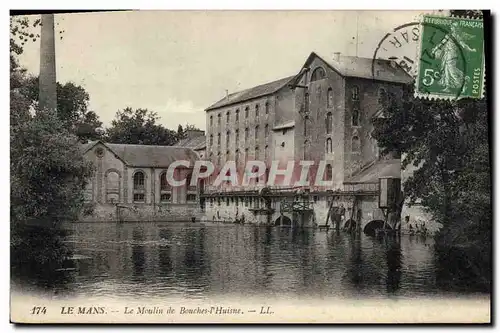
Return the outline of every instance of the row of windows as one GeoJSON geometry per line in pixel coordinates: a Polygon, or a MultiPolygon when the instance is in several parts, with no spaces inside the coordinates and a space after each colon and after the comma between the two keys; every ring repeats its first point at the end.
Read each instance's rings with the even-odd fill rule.
{"type": "MultiPolygon", "coordinates": [[[[360,140],[358,136],[353,136],[351,143],[351,151],[354,152],[360,152],[361,147],[360,140]]],[[[332,153],[333,151],[332,143],[332,139],[330,138],[329,137],[326,141],[326,153],[332,153]]]]}
{"type": "MultiPolygon", "coordinates": [[[[236,149],[234,155],[236,164],[237,162],[238,164],[240,157],[241,153],[239,149],[236,149]]],[[[269,156],[269,149],[267,144],[264,148],[264,157],[266,161],[269,156]]],[[[255,156],[254,157],[258,158],[260,154],[260,149],[257,145],[254,149],[255,156]]],[[[221,153],[220,150],[217,154],[217,158],[218,164],[220,164],[221,158],[221,153]]],[[[244,153],[245,158],[247,158],[249,154],[249,148],[245,148],[244,153]]],[[[226,160],[229,160],[230,155],[230,151],[228,149],[226,152],[226,160]]],[[[210,153],[209,158],[212,159],[213,157],[213,153],[210,153]]]]}
{"type": "MultiPolygon", "coordinates": [[[[136,190],[144,190],[145,188],[145,176],[144,172],[140,171],[138,171],[134,174],[133,179],[133,189],[136,190]]],[[[167,180],[166,173],[167,172],[163,172],[160,176],[160,190],[163,191],[170,191],[171,187],[167,180]]],[[[189,188],[190,186],[191,178],[192,174],[188,174],[186,178],[186,184],[189,188]]]]}
{"type": "MultiPolygon", "coordinates": [[[[226,146],[229,146],[230,142],[230,139],[231,131],[228,130],[226,133],[226,146]]],[[[249,137],[249,128],[247,127],[244,131],[244,138],[245,142],[248,141],[249,137]]],[[[235,144],[238,145],[239,143],[239,129],[235,129],[235,144]]],[[[255,140],[258,140],[259,132],[260,128],[258,124],[255,128],[255,130],[254,134],[255,140]]],[[[267,123],[264,128],[264,134],[265,138],[268,138],[269,134],[269,126],[267,123]]],[[[221,145],[221,133],[217,133],[217,145],[221,145]]],[[[210,137],[209,145],[211,146],[214,144],[213,139],[213,134],[211,134],[210,137]]]]}
{"type": "MultiPolygon", "coordinates": [[[[257,119],[260,115],[260,105],[256,104],[254,108],[255,116],[257,119]]],[[[240,109],[236,109],[235,114],[235,122],[239,122],[240,113],[240,109]]],[[[231,114],[229,109],[226,113],[226,123],[230,124],[231,114]]],[[[265,114],[268,115],[270,110],[270,106],[269,102],[265,102],[265,114]]],[[[245,114],[245,118],[249,117],[250,108],[247,106],[244,110],[245,114]]],[[[223,114],[219,113],[217,115],[217,122],[219,126],[221,125],[221,121],[222,115],[223,114]]],[[[213,126],[213,116],[210,116],[210,126],[213,126]]]]}
{"type": "MultiPolygon", "coordinates": [[[[145,203],[145,194],[143,193],[134,193],[134,195],[133,199],[134,203],[145,203]]],[[[162,193],[160,198],[160,202],[164,203],[172,201],[171,200],[171,194],[169,193],[162,193]]],[[[186,197],[186,201],[196,201],[196,195],[194,194],[188,194],[186,197]]]]}

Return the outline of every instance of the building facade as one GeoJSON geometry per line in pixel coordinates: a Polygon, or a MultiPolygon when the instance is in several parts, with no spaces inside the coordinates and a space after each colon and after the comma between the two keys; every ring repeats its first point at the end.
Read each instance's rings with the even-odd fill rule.
{"type": "MultiPolygon", "coordinates": [[[[216,188],[210,180],[205,192],[207,219],[229,221],[242,218],[246,221],[271,224],[293,223],[306,226],[326,224],[333,207],[346,207],[345,220],[353,219],[365,224],[371,221],[383,219],[377,205],[378,177],[389,176],[400,177],[400,160],[395,156],[380,156],[377,143],[373,136],[373,120],[382,117],[388,93],[401,98],[404,86],[412,81],[404,70],[391,61],[341,56],[337,54],[330,59],[322,58],[313,51],[295,75],[229,95],[206,109],[207,128],[206,157],[217,166],[221,166],[227,161],[235,160],[239,171],[244,169],[245,162],[251,160],[265,161],[266,174],[249,186],[230,186],[224,183],[216,188]],[[297,164],[302,160],[327,162],[323,179],[334,181],[330,188],[317,188],[313,186],[285,188],[278,183],[268,187],[266,178],[271,161],[278,161],[283,169],[289,160],[297,164]],[[353,195],[357,191],[367,195],[353,195]],[[262,196],[263,187],[267,194],[262,196]]],[[[300,172],[293,175],[292,184],[300,178],[300,172]]],[[[310,171],[310,176],[317,174],[313,166],[310,171]]]]}
{"type": "Polygon", "coordinates": [[[192,168],[176,168],[174,178],[187,179],[185,186],[172,187],[167,180],[166,172],[171,163],[177,160],[185,160],[190,161],[192,165],[200,158],[192,149],[179,147],[118,144],[111,144],[98,141],[88,143],[82,146],[82,151],[86,160],[91,161],[95,169],[93,177],[87,186],[85,193],[85,198],[87,209],[82,213],[81,221],[108,221],[112,222],[129,221],[158,221],[189,220],[193,217],[199,217],[199,195],[198,186],[189,186],[192,168]]]}

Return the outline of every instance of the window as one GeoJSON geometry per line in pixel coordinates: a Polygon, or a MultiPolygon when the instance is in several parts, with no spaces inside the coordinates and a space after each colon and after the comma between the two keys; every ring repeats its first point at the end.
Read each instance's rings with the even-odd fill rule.
{"type": "Polygon", "coordinates": [[[268,145],[265,146],[265,152],[264,150],[265,156],[265,157],[266,162],[269,156],[269,152],[268,145]]]}
{"type": "Polygon", "coordinates": [[[195,201],[196,201],[196,195],[194,194],[187,194],[186,199],[186,201],[190,202],[195,201]]]}
{"type": "Polygon", "coordinates": [[[256,142],[258,140],[259,132],[259,126],[258,124],[255,128],[255,138],[256,142]]]}
{"type": "Polygon", "coordinates": [[[333,180],[333,175],[332,166],[329,164],[327,164],[326,167],[326,179],[324,180],[329,181],[333,180]]]}
{"type": "Polygon", "coordinates": [[[355,107],[352,112],[352,126],[360,126],[360,113],[359,109],[355,107]]]}
{"type": "Polygon", "coordinates": [[[246,107],[245,110],[245,118],[248,118],[249,114],[249,107],[246,107]]]}
{"type": "Polygon", "coordinates": [[[237,109],[235,113],[235,120],[237,124],[239,121],[239,109],[237,109]]]}
{"type": "Polygon", "coordinates": [[[269,106],[270,108],[269,102],[266,102],[265,105],[265,113],[266,115],[269,114],[269,106]]]}
{"type": "Polygon", "coordinates": [[[270,125],[266,124],[264,130],[266,140],[267,139],[269,135],[269,126],[270,125]]]}
{"type": "Polygon", "coordinates": [[[259,116],[259,106],[257,103],[255,106],[255,117],[258,118],[259,116]]]}
{"type": "Polygon", "coordinates": [[[331,134],[332,132],[332,113],[330,112],[327,113],[326,122],[326,132],[327,134],[331,134]]]}
{"type": "Polygon", "coordinates": [[[217,144],[220,145],[221,143],[221,135],[222,134],[218,133],[217,144]]]}
{"type": "Polygon", "coordinates": [[[387,100],[387,93],[385,89],[384,88],[380,88],[378,92],[378,104],[384,106],[386,104],[387,100]]]}
{"type": "Polygon", "coordinates": [[[221,154],[222,153],[218,152],[217,159],[217,165],[220,166],[221,162],[221,154]]]}
{"type": "Polygon", "coordinates": [[[303,159],[306,160],[308,158],[309,154],[309,141],[307,140],[305,140],[304,143],[303,155],[303,159]]]}
{"type": "Polygon", "coordinates": [[[143,193],[134,193],[134,198],[133,196],[134,202],[135,203],[144,203],[145,201],[145,197],[143,193]]]}
{"type": "Polygon", "coordinates": [[[248,160],[248,153],[249,149],[247,148],[245,148],[245,165],[248,160]]]}
{"type": "Polygon", "coordinates": [[[226,116],[226,121],[229,125],[230,119],[230,113],[231,112],[227,111],[226,116]]]}
{"type": "Polygon", "coordinates": [[[324,79],[326,75],[325,72],[325,70],[321,67],[317,67],[313,72],[311,76],[311,82],[324,79]]]}
{"type": "Polygon", "coordinates": [[[352,151],[355,152],[359,152],[360,150],[360,140],[358,136],[354,136],[352,139],[352,151]]]}
{"type": "Polygon", "coordinates": [[[308,134],[307,127],[309,118],[307,115],[304,119],[304,136],[307,136],[308,134]]]}
{"type": "Polygon", "coordinates": [[[352,100],[356,101],[359,100],[359,87],[357,86],[353,86],[351,90],[352,94],[352,100]]]}
{"type": "Polygon", "coordinates": [[[211,114],[210,119],[210,125],[212,128],[213,124],[213,117],[211,114]]]}
{"type": "Polygon", "coordinates": [[[166,172],[163,172],[160,176],[160,190],[163,191],[167,191],[171,190],[171,187],[167,180],[166,172]]]}
{"type": "Polygon", "coordinates": [[[332,142],[331,138],[328,138],[326,141],[326,153],[331,153],[333,152],[332,147],[332,142]]]}
{"type": "Polygon", "coordinates": [[[221,114],[220,113],[217,115],[218,119],[218,126],[222,125],[221,124],[221,114]]]}
{"type": "Polygon", "coordinates": [[[213,144],[213,134],[211,134],[210,137],[210,146],[214,145],[213,144]]]}
{"type": "Polygon", "coordinates": [[[306,92],[304,96],[304,110],[305,112],[309,112],[309,94],[306,92]]]}
{"type": "Polygon", "coordinates": [[[328,87],[327,96],[327,107],[329,108],[333,107],[333,91],[331,87],[329,89],[328,87]]]}
{"type": "Polygon", "coordinates": [[[226,134],[226,148],[229,147],[230,143],[230,131],[227,131],[226,134]]]}
{"type": "Polygon", "coordinates": [[[239,153],[240,155],[239,149],[236,149],[235,154],[235,164],[237,165],[239,161],[239,153]]]}
{"type": "Polygon", "coordinates": [[[248,141],[249,137],[249,129],[247,128],[245,128],[245,133],[244,135],[245,143],[248,141]]]}
{"type": "Polygon", "coordinates": [[[226,206],[230,206],[229,205],[230,200],[229,197],[226,197],[226,206]]]}
{"type": "Polygon", "coordinates": [[[190,172],[186,177],[186,185],[188,188],[193,186],[191,186],[192,175],[190,172]]]}
{"type": "Polygon", "coordinates": [[[258,160],[259,160],[259,157],[260,151],[258,146],[256,146],[255,149],[255,159],[258,160]]]}
{"type": "Polygon", "coordinates": [[[137,190],[143,190],[144,188],[145,180],[145,176],[143,172],[141,171],[139,171],[134,174],[134,189],[137,190]]]}
{"type": "Polygon", "coordinates": [[[235,132],[235,145],[239,145],[239,129],[236,129],[235,132]]]}
{"type": "Polygon", "coordinates": [[[160,198],[160,202],[170,202],[171,198],[171,194],[169,193],[162,193],[160,198]]]}

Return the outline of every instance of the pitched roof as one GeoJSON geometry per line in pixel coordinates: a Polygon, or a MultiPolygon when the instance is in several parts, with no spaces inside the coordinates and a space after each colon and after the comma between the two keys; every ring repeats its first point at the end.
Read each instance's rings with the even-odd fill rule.
{"type": "Polygon", "coordinates": [[[206,111],[237,103],[271,94],[275,92],[287,84],[294,76],[291,76],[257,86],[238,92],[230,94],[226,97],[220,100],[206,109],[206,111]]]}
{"type": "Polygon", "coordinates": [[[172,146],[179,147],[190,148],[194,150],[200,150],[206,148],[206,137],[205,135],[201,135],[196,137],[190,138],[186,138],[181,140],[172,146]]]}
{"type": "Polygon", "coordinates": [[[152,145],[120,144],[105,143],[97,140],[96,142],[84,144],[85,152],[99,142],[105,146],[129,166],[140,167],[168,167],[173,162],[177,160],[187,160],[191,162],[198,160],[198,156],[192,149],[183,147],[164,146],[152,145]]]}
{"type": "Polygon", "coordinates": [[[373,183],[378,182],[379,177],[394,177],[398,178],[401,177],[401,159],[389,159],[387,160],[380,160],[364,170],[350,178],[344,181],[344,183],[373,183]]]}
{"type": "Polygon", "coordinates": [[[377,59],[374,61],[370,58],[347,56],[340,56],[338,61],[331,59],[322,57],[313,52],[312,52],[306,64],[312,56],[317,56],[335,70],[345,77],[353,77],[400,83],[409,83],[414,79],[396,63],[389,60],[377,59]]]}

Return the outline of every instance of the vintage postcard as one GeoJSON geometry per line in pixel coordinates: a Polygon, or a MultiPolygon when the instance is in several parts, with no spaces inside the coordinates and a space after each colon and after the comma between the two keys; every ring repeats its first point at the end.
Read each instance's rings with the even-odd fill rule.
{"type": "Polygon", "coordinates": [[[11,266],[10,317],[12,323],[491,323],[492,219],[487,70],[491,49],[486,39],[490,12],[475,10],[384,11],[169,11],[164,10],[10,15],[10,88],[11,266]]]}

